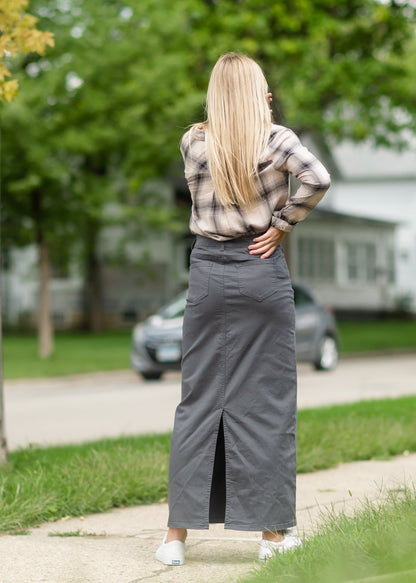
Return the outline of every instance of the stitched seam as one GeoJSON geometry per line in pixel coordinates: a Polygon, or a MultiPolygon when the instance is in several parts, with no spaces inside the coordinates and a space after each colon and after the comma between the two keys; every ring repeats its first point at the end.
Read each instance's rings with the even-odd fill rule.
{"type": "Polygon", "coordinates": [[[224,415],[227,378],[227,324],[228,326],[227,317],[227,306],[225,288],[225,264],[223,273],[224,279],[223,283],[224,297],[224,349],[225,356],[224,363],[224,373],[223,396],[223,422],[224,444],[225,472],[225,509],[224,520],[226,523],[229,512],[229,498],[230,494],[229,481],[229,473],[226,469],[230,467],[229,463],[229,453],[228,432],[226,415],[224,415]]]}
{"type": "MultiPolygon", "coordinates": [[[[205,271],[207,272],[206,289],[206,291],[195,298],[189,300],[187,297],[186,302],[191,305],[196,305],[200,303],[203,299],[208,296],[209,292],[210,279],[211,273],[213,267],[213,263],[210,263],[205,271]]],[[[201,265],[195,264],[194,266],[193,264],[193,269],[199,269],[203,271],[204,271],[204,269],[201,265]]]]}
{"type": "Polygon", "coordinates": [[[258,531],[268,530],[272,531],[277,530],[281,530],[295,526],[296,526],[296,518],[293,518],[293,520],[281,523],[274,524],[270,526],[257,524],[254,525],[250,524],[245,524],[231,521],[224,524],[224,528],[233,530],[252,531],[258,531]]]}
{"type": "Polygon", "coordinates": [[[206,524],[210,525],[209,524],[210,502],[213,476],[215,459],[216,447],[220,426],[222,415],[223,417],[223,410],[221,410],[221,414],[219,420],[216,432],[211,440],[214,443],[210,449],[211,454],[209,460],[211,469],[209,473],[208,485],[206,493],[205,506],[204,513],[206,517],[206,524]]]}
{"type": "MultiPolygon", "coordinates": [[[[212,447],[210,447],[210,457],[209,455],[210,470],[205,499],[205,510],[204,508],[207,524],[209,525],[210,502],[213,476],[215,459],[216,446],[221,420],[223,417],[224,408],[223,405],[220,409],[221,413],[218,421],[217,430],[214,435],[212,439],[212,447]]],[[[224,292],[224,275],[225,267],[223,264],[223,294],[224,292]]],[[[225,378],[225,361],[223,364],[223,372],[224,370],[223,378],[225,378]]],[[[220,316],[224,315],[220,311],[220,316]]],[[[224,354],[225,356],[225,349],[224,354]]],[[[224,312],[225,315],[225,309],[224,312]]],[[[225,341],[225,335],[224,338],[225,341]]]]}
{"type": "MultiPolygon", "coordinates": [[[[249,290],[245,290],[244,285],[244,277],[240,270],[244,267],[241,265],[237,265],[237,275],[239,290],[240,294],[243,296],[258,302],[262,302],[268,298],[272,295],[280,291],[276,288],[272,287],[268,290],[263,290],[260,296],[260,291],[255,294],[249,290]]],[[[277,270],[274,257],[275,257],[275,253],[272,256],[266,259],[254,258],[250,261],[257,261],[267,262],[267,264],[272,264],[272,271],[274,278],[276,284],[278,280],[276,276],[276,272],[277,270]]]]}

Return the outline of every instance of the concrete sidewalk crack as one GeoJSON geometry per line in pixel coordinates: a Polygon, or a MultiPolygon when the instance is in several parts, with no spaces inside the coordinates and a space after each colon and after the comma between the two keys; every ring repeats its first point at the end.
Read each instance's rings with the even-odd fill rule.
{"type": "Polygon", "coordinates": [[[139,583],[143,581],[150,580],[153,578],[170,571],[172,567],[167,566],[166,568],[158,570],[150,575],[146,575],[146,576],[129,581],[128,583],[139,583]]]}
{"type": "Polygon", "coordinates": [[[304,511],[310,510],[316,508],[320,508],[331,507],[340,504],[345,503],[349,501],[349,499],[345,498],[345,499],[328,502],[317,503],[315,504],[300,508],[296,509],[298,513],[304,511]]]}

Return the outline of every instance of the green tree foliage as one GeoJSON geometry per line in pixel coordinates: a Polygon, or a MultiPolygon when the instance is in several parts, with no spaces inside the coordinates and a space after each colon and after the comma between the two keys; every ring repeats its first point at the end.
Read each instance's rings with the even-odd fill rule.
{"type": "Polygon", "coordinates": [[[357,140],[372,137],[379,143],[399,143],[405,127],[415,132],[415,83],[408,55],[414,39],[415,10],[409,2],[366,0],[292,0],[283,3],[270,0],[111,0],[32,0],[31,10],[39,19],[39,27],[54,33],[57,45],[44,58],[34,53],[15,62],[13,71],[21,83],[21,95],[3,111],[3,166],[6,201],[3,232],[8,245],[43,240],[51,252],[70,253],[75,242],[84,248],[91,280],[96,262],[97,241],[103,225],[112,220],[134,222],[142,236],[151,229],[175,227],[175,212],[158,192],[140,189],[147,180],[164,175],[179,158],[178,143],[186,125],[203,117],[203,101],[210,70],[217,57],[225,51],[243,51],[258,60],[264,68],[273,91],[276,117],[296,130],[357,140]],[[109,216],[109,208],[118,208],[117,216],[109,216]]]}
{"type": "Polygon", "coordinates": [[[224,51],[242,51],[256,58],[263,65],[277,104],[276,113],[284,122],[298,131],[313,131],[339,138],[364,139],[371,136],[376,142],[389,145],[400,142],[400,130],[406,127],[415,132],[416,81],[411,72],[410,52],[415,43],[415,4],[411,2],[380,2],[376,0],[292,0],[288,2],[273,2],[269,0],[213,0],[194,3],[192,43],[195,51],[199,53],[207,67],[224,51]]]}
{"type": "Polygon", "coordinates": [[[165,1],[156,4],[150,0],[143,0],[133,9],[119,2],[104,3],[99,0],[84,2],[58,0],[48,2],[37,0],[31,4],[43,27],[54,31],[57,46],[44,59],[33,55],[15,64],[22,89],[22,95],[5,110],[3,117],[3,148],[5,189],[4,236],[8,245],[24,244],[32,240],[45,241],[53,255],[63,248],[66,252],[77,242],[85,250],[91,300],[90,315],[97,308],[96,247],[102,224],[132,218],[144,230],[147,225],[171,227],[176,218],[174,210],[166,210],[157,192],[141,194],[140,187],[148,179],[166,174],[172,160],[177,158],[179,138],[190,112],[202,98],[192,87],[191,56],[186,49],[187,26],[186,11],[165,1]],[[110,205],[116,201],[118,207],[117,216],[109,216],[110,205]]]}
{"type": "MultiPolygon", "coordinates": [[[[167,2],[141,1],[133,10],[119,2],[104,3],[98,0],[65,2],[61,1],[38,1],[31,3],[43,26],[54,31],[57,40],[55,49],[45,58],[32,57],[19,63],[21,84],[25,89],[20,98],[4,112],[4,145],[6,165],[10,170],[7,185],[12,192],[31,192],[40,185],[44,196],[49,197],[48,212],[56,210],[57,226],[60,231],[67,217],[73,225],[73,215],[98,218],[105,202],[114,200],[116,193],[132,203],[136,201],[138,187],[148,178],[163,175],[171,161],[177,156],[178,139],[189,112],[202,97],[192,90],[191,56],[186,51],[186,22],[184,12],[167,2]]],[[[53,231],[53,216],[47,231],[53,231]]]]}
{"type": "MultiPolygon", "coordinates": [[[[37,184],[49,200],[45,205],[53,216],[47,229],[52,234],[55,222],[60,235],[68,232],[73,237],[74,217],[100,218],[104,203],[118,199],[141,209],[141,218],[156,216],[151,207],[161,210],[157,197],[142,200],[138,193],[140,185],[148,178],[164,175],[172,160],[178,160],[178,141],[185,126],[202,115],[202,103],[210,68],[220,54],[228,50],[242,51],[258,59],[264,67],[273,92],[277,116],[298,131],[307,130],[356,139],[375,136],[378,141],[395,142],[402,126],[414,128],[414,116],[398,115],[397,108],[415,114],[415,81],[408,81],[406,52],[414,34],[415,12],[408,2],[391,2],[338,0],[275,2],[268,0],[186,0],[176,4],[167,0],[113,1],[87,0],[34,0],[31,5],[42,27],[55,32],[56,48],[43,59],[34,54],[17,65],[24,92],[19,100],[4,112],[5,155],[10,172],[6,185],[17,199],[19,193],[32,192],[37,184]]],[[[12,237],[26,235],[31,223],[15,220],[12,237]]]]}

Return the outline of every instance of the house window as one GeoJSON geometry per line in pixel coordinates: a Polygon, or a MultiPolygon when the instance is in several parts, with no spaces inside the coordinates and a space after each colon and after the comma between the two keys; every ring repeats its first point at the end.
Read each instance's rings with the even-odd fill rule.
{"type": "Polygon", "coordinates": [[[376,248],[375,244],[371,243],[367,243],[365,246],[365,270],[366,280],[369,282],[375,282],[377,277],[376,256],[376,248]]]}
{"type": "Polygon", "coordinates": [[[333,240],[314,237],[299,237],[298,244],[298,273],[299,277],[318,280],[334,281],[335,276],[335,245],[333,240]]]}
{"type": "Polygon", "coordinates": [[[390,248],[388,252],[388,281],[389,283],[394,284],[396,280],[395,267],[395,256],[394,249],[390,248]]]}
{"type": "Polygon", "coordinates": [[[346,244],[347,256],[347,276],[349,281],[357,281],[359,278],[359,244],[350,242],[346,244]]]}
{"type": "Polygon", "coordinates": [[[377,259],[376,246],[374,243],[354,242],[345,242],[346,256],[346,270],[348,282],[360,282],[375,283],[377,280],[377,259]]]}

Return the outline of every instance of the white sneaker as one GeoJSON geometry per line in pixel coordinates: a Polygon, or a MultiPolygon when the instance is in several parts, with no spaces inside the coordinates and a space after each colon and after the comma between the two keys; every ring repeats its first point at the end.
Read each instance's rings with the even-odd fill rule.
{"type": "Polygon", "coordinates": [[[302,546],[302,542],[298,536],[297,528],[292,528],[284,531],[284,537],[282,541],[278,542],[270,541],[262,539],[260,544],[259,555],[258,559],[263,561],[272,558],[274,554],[278,553],[282,553],[293,550],[298,547],[302,546]]]}
{"type": "Polygon", "coordinates": [[[170,565],[174,566],[179,565],[183,565],[185,561],[185,543],[178,540],[176,540],[166,543],[167,533],[165,533],[162,544],[160,545],[155,554],[156,559],[166,565],[170,565]]]}

